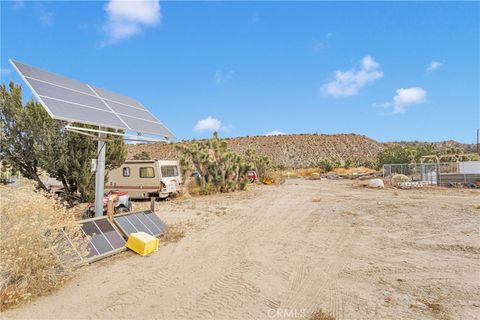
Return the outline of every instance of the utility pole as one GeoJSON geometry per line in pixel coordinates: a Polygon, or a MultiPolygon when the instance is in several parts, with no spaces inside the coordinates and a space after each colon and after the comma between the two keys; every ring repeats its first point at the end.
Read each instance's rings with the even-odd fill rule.
{"type": "Polygon", "coordinates": [[[480,128],[477,128],[477,153],[480,154],[480,128]]]}

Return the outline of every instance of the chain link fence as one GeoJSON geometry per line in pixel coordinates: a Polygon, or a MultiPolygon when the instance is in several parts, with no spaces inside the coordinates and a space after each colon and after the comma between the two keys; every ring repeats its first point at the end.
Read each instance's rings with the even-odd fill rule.
{"type": "Polygon", "coordinates": [[[480,161],[469,161],[465,162],[426,163],[420,164],[389,164],[383,165],[383,179],[392,179],[396,175],[403,175],[408,177],[410,182],[422,184],[427,184],[447,186],[467,185],[474,184],[480,181],[480,161]]]}

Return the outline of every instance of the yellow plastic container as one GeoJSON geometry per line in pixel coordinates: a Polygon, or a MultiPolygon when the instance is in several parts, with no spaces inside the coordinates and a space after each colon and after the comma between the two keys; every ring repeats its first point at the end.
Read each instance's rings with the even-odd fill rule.
{"type": "Polygon", "coordinates": [[[136,233],[131,233],[126,243],[126,247],[139,254],[143,256],[146,256],[154,252],[158,251],[159,241],[156,237],[151,236],[151,235],[144,232],[140,232],[136,233]]]}

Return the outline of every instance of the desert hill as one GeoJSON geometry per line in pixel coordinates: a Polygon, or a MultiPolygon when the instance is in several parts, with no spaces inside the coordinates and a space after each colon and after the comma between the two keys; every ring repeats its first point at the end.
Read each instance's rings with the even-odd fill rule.
{"type": "MultiPolygon", "coordinates": [[[[278,166],[293,168],[311,167],[323,159],[342,162],[349,162],[359,165],[367,165],[375,161],[378,154],[385,148],[392,145],[417,146],[429,143],[417,141],[409,142],[405,141],[381,143],[362,135],[350,134],[337,134],[333,135],[319,134],[298,134],[294,135],[264,136],[250,136],[225,139],[229,147],[238,153],[242,154],[248,149],[254,149],[259,153],[267,156],[278,166]]],[[[174,144],[190,144],[196,140],[173,143],[161,143],[128,145],[128,158],[132,158],[136,154],[145,151],[153,158],[157,159],[176,160],[178,156],[174,144]]],[[[446,150],[453,148],[458,148],[468,152],[474,152],[475,144],[463,144],[450,140],[441,142],[432,142],[437,148],[446,150]]]]}
{"type": "MultiPolygon", "coordinates": [[[[250,136],[225,139],[229,147],[238,153],[242,154],[249,148],[254,149],[259,153],[267,156],[278,166],[293,168],[309,167],[324,159],[343,162],[349,162],[359,165],[367,165],[375,161],[378,154],[386,147],[397,144],[404,146],[417,146],[427,143],[418,141],[410,142],[393,142],[381,143],[362,135],[350,134],[337,134],[333,135],[319,134],[297,134],[295,135],[263,136],[250,136]]],[[[145,151],[154,159],[167,159],[177,160],[178,156],[174,144],[189,144],[196,140],[173,143],[163,143],[128,145],[128,158],[132,158],[135,154],[145,151]]],[[[460,143],[453,141],[433,142],[436,147],[442,149],[459,148],[472,153],[475,146],[460,143]]]]}
{"type": "MultiPolygon", "coordinates": [[[[367,137],[353,134],[324,135],[322,134],[299,134],[297,135],[264,136],[242,137],[226,139],[229,147],[238,153],[242,154],[249,148],[254,149],[259,153],[267,156],[278,166],[299,168],[300,167],[307,167],[312,165],[323,159],[342,161],[350,161],[353,163],[366,164],[374,160],[379,152],[383,149],[383,145],[367,137]]],[[[156,143],[152,144],[146,144],[128,145],[129,159],[135,154],[145,151],[149,153],[152,158],[161,159],[177,159],[177,153],[174,147],[175,143],[156,143]]],[[[177,142],[180,144],[187,144],[192,143],[192,141],[177,142]]]]}

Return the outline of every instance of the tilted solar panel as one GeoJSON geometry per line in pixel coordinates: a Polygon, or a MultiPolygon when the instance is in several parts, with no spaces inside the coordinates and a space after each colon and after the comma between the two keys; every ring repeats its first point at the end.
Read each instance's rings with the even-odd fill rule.
{"type": "Polygon", "coordinates": [[[46,235],[55,245],[53,248],[60,261],[66,264],[71,263],[76,264],[86,262],[91,262],[118,252],[125,250],[125,241],[121,235],[114,227],[110,221],[105,217],[83,220],[78,222],[80,228],[78,236],[85,238],[89,238],[86,244],[88,253],[85,257],[84,249],[85,243],[81,244],[71,239],[69,235],[61,228],[56,228],[54,232],[49,231],[46,235]]]}
{"type": "Polygon", "coordinates": [[[166,229],[166,225],[162,221],[156,214],[150,211],[142,211],[140,212],[123,214],[114,216],[114,222],[124,234],[128,237],[132,233],[140,232],[144,232],[149,234],[153,236],[158,236],[164,233],[166,229]]]}
{"type": "Polygon", "coordinates": [[[11,63],[53,119],[75,122],[128,131],[151,134],[171,138],[175,137],[164,125],[139,102],[131,98],[124,96],[46,71],[16,61],[10,60],[11,63]]]}
{"type": "Polygon", "coordinates": [[[117,232],[107,217],[103,217],[99,218],[91,219],[79,222],[81,228],[84,233],[84,235],[89,237],[88,251],[87,259],[94,259],[118,252],[125,248],[125,241],[121,235],[117,232]]]}

